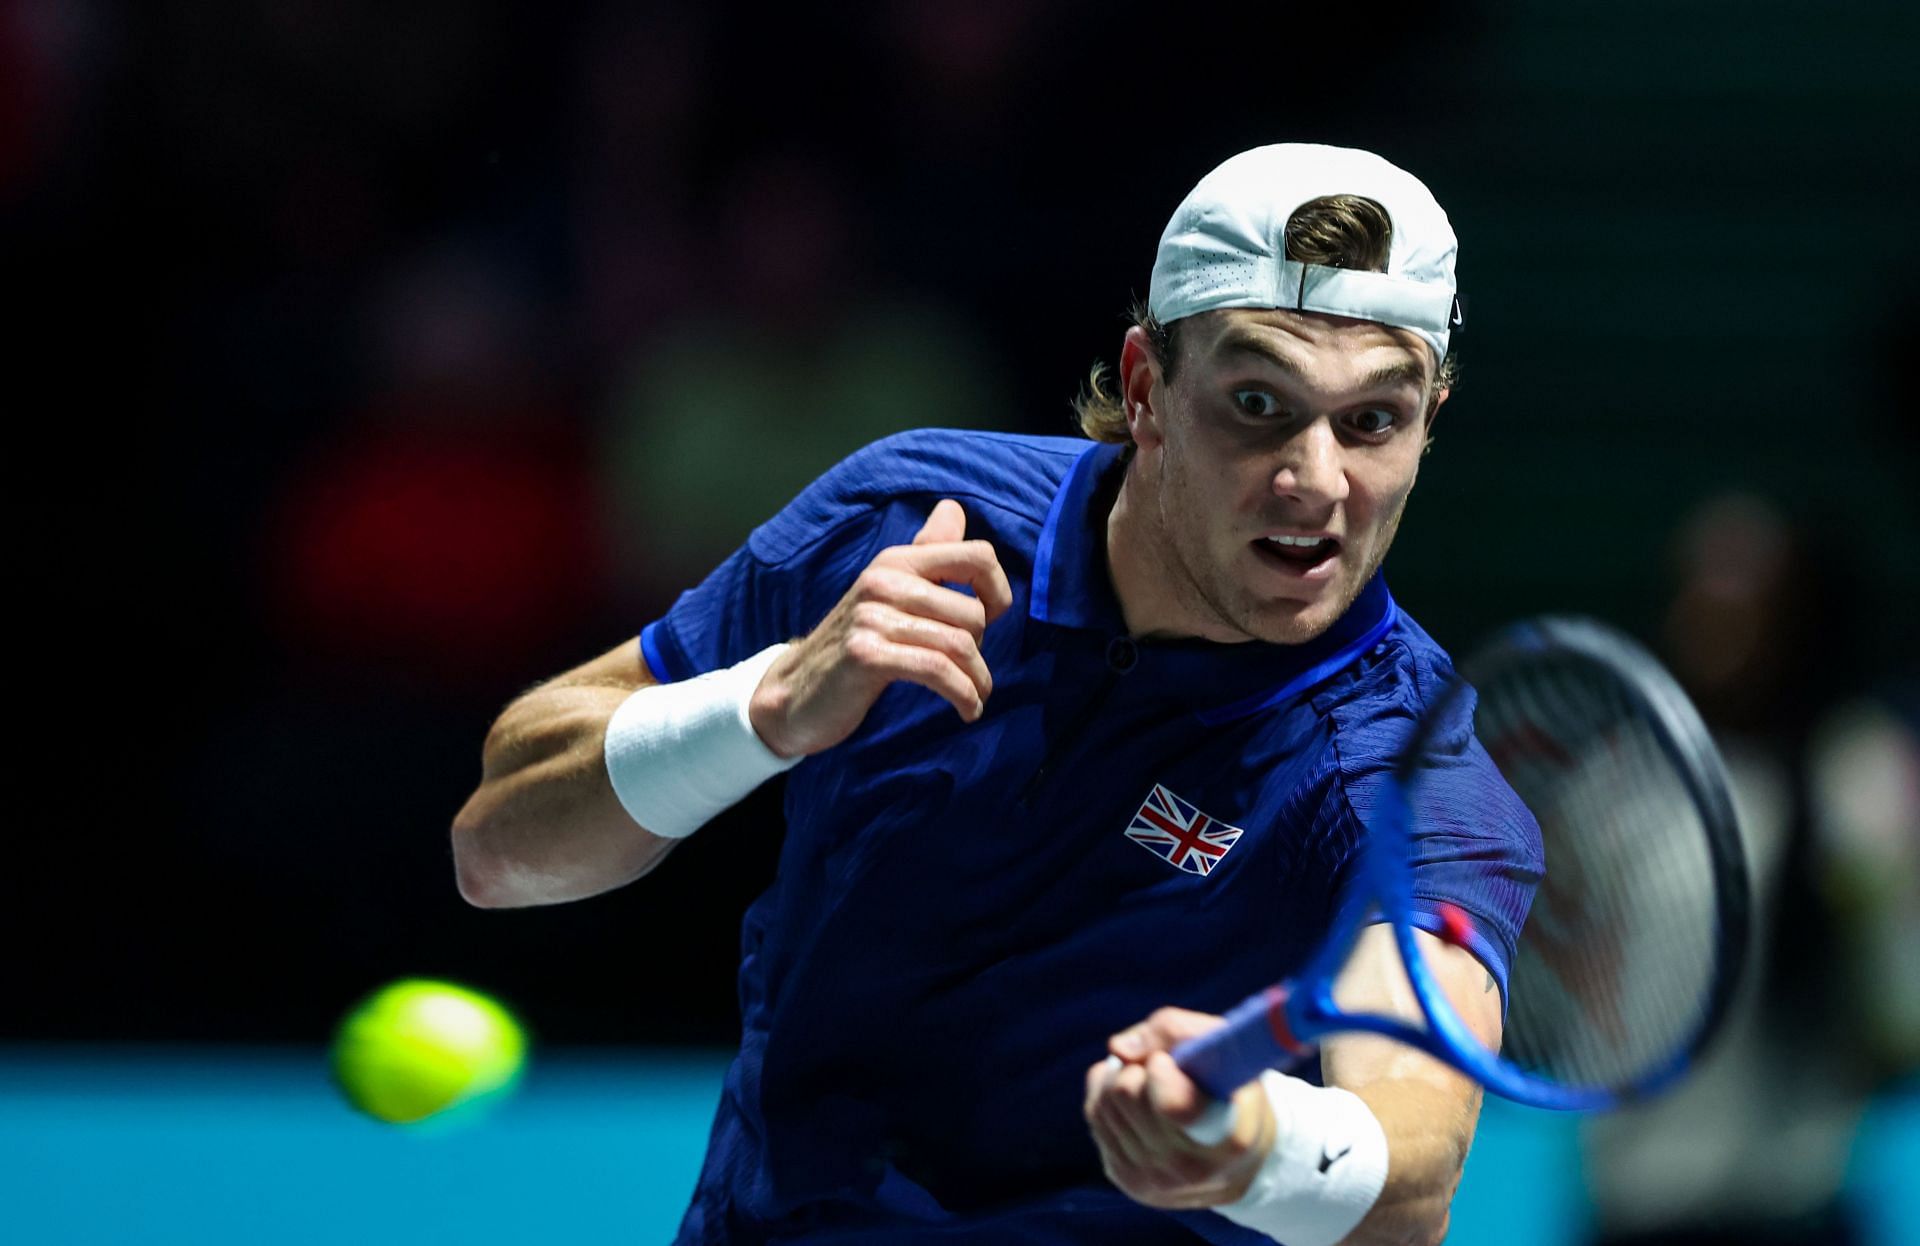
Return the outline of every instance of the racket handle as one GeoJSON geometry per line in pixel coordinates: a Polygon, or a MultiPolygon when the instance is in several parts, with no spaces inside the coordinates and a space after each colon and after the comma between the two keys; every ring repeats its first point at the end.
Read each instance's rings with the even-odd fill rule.
{"type": "Polygon", "coordinates": [[[1216,1146],[1227,1138],[1232,1132],[1236,1116],[1236,1108],[1231,1100],[1213,1099],[1196,1120],[1181,1127],[1189,1138],[1201,1146],[1216,1146]]]}
{"type": "Polygon", "coordinates": [[[1229,1100],[1237,1089],[1269,1068],[1292,1066],[1306,1051],[1294,1040],[1284,1011],[1289,990],[1280,984],[1249,997],[1226,1014],[1224,1026],[1175,1046],[1171,1054],[1182,1071],[1218,1102],[1229,1100]]]}

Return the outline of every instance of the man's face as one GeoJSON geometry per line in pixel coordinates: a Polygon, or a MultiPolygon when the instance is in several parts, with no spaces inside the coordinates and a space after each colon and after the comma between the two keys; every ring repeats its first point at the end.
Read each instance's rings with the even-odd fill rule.
{"type": "Polygon", "coordinates": [[[1145,336],[1130,340],[1126,390],[1132,410],[1144,527],[1155,568],[1152,606],[1141,615],[1150,627],[1229,642],[1249,639],[1296,645],[1321,634],[1343,614],[1383,561],[1414,483],[1426,437],[1435,361],[1425,343],[1408,331],[1366,321],[1291,311],[1226,310],[1186,318],[1174,336],[1179,358],[1170,384],[1156,362],[1135,353],[1145,336]]]}

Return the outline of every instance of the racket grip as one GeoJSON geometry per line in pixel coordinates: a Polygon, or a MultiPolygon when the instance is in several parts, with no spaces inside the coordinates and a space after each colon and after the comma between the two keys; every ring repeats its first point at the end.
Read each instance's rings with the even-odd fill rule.
{"type": "Polygon", "coordinates": [[[1293,1065],[1305,1052],[1292,1038],[1284,1010],[1288,992],[1284,986],[1273,986],[1248,998],[1227,1013],[1223,1026],[1177,1045],[1170,1054],[1182,1071],[1217,1101],[1227,1101],[1239,1087],[1254,1079],[1266,1069],[1293,1065]]]}

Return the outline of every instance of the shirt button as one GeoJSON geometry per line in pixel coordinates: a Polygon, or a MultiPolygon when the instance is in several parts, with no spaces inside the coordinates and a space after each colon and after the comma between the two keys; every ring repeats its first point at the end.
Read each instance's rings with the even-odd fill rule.
{"type": "Polygon", "coordinates": [[[1111,670],[1123,674],[1130,672],[1137,664],[1139,656],[1137,645],[1129,637],[1118,637],[1113,639],[1107,647],[1106,660],[1111,670]]]}

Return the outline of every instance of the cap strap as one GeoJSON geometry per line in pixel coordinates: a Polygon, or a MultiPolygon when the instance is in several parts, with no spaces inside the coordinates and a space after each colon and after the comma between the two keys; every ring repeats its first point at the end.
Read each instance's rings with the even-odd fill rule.
{"type": "Polygon", "coordinates": [[[1336,268],[1288,260],[1278,263],[1274,306],[1377,321],[1431,334],[1446,334],[1455,300],[1452,291],[1436,285],[1412,281],[1376,272],[1336,268]]]}

